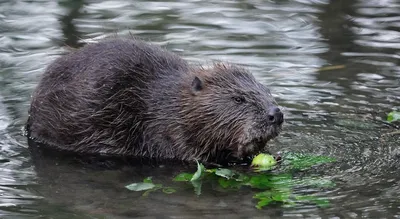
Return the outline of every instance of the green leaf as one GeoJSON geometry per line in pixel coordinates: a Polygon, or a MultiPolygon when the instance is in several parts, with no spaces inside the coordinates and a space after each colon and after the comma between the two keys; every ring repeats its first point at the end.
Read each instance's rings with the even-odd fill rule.
{"type": "Polygon", "coordinates": [[[287,208],[292,208],[296,206],[296,203],[294,201],[290,200],[286,202],[282,205],[282,207],[287,208]]]}
{"type": "Polygon", "coordinates": [[[215,175],[223,177],[227,179],[233,178],[232,177],[236,174],[231,170],[223,168],[219,168],[215,171],[215,175]]]}
{"type": "Polygon", "coordinates": [[[170,187],[165,187],[167,188],[163,188],[162,191],[167,194],[171,194],[176,192],[176,190],[175,189],[170,187]]]}
{"type": "Polygon", "coordinates": [[[287,189],[282,190],[278,190],[272,189],[274,190],[269,190],[262,192],[257,193],[252,197],[258,199],[263,199],[268,198],[275,201],[280,202],[286,202],[289,200],[291,193],[291,191],[287,189]]]}
{"type": "Polygon", "coordinates": [[[143,182],[146,183],[152,183],[152,177],[148,177],[144,179],[143,182]]]}
{"type": "Polygon", "coordinates": [[[262,209],[262,207],[266,206],[272,202],[273,200],[269,198],[264,198],[266,199],[262,199],[257,203],[256,208],[258,209],[262,209]]]}
{"type": "Polygon", "coordinates": [[[199,163],[196,159],[197,165],[197,170],[194,174],[190,181],[195,181],[199,179],[200,179],[200,176],[201,178],[203,171],[204,173],[205,166],[204,168],[203,164],[199,163]]]}
{"type": "Polygon", "coordinates": [[[231,187],[231,181],[228,180],[224,178],[219,178],[218,181],[219,185],[223,188],[225,189],[231,187]]]}
{"type": "Polygon", "coordinates": [[[234,178],[236,181],[241,182],[244,184],[248,182],[250,179],[250,177],[244,174],[238,174],[237,177],[234,178]]]}
{"type": "Polygon", "coordinates": [[[290,188],[293,186],[293,182],[294,182],[289,174],[271,175],[263,174],[261,174],[252,176],[251,177],[247,184],[254,188],[263,189],[273,189],[271,188],[279,189],[283,189],[290,188]]]}
{"type": "Polygon", "coordinates": [[[272,196],[272,198],[273,200],[279,202],[284,202],[287,198],[287,197],[279,193],[275,194],[272,196]]]}
{"type": "Polygon", "coordinates": [[[272,195],[273,195],[271,190],[267,190],[269,191],[265,191],[254,194],[253,198],[259,199],[263,199],[270,198],[272,201],[272,195]]]}
{"type": "Polygon", "coordinates": [[[294,204],[290,198],[292,194],[290,189],[286,188],[282,190],[278,189],[267,190],[267,191],[257,193],[252,197],[260,200],[256,206],[256,208],[260,209],[261,208],[271,203],[272,202],[278,202],[284,204],[294,204]]]}
{"type": "Polygon", "coordinates": [[[291,189],[287,188],[285,188],[283,189],[273,190],[273,197],[272,195],[273,200],[284,203],[289,202],[290,198],[290,197],[292,194],[292,193],[291,189]]]}
{"type": "Polygon", "coordinates": [[[394,111],[392,112],[391,112],[388,114],[387,121],[390,122],[400,121],[400,112],[394,111]]]}
{"type": "Polygon", "coordinates": [[[259,201],[256,206],[257,209],[260,209],[265,206],[271,203],[272,202],[276,201],[280,201],[280,198],[275,197],[273,197],[277,195],[271,190],[266,191],[257,193],[252,197],[259,200],[259,201]]]}
{"type": "Polygon", "coordinates": [[[244,183],[240,181],[238,181],[234,179],[219,178],[218,181],[219,185],[223,188],[225,189],[230,188],[234,188],[238,189],[239,188],[243,185],[244,185],[244,183]]]}
{"type": "Polygon", "coordinates": [[[186,181],[190,181],[193,177],[194,174],[190,173],[182,173],[178,175],[172,180],[175,181],[181,181],[179,182],[186,181]]]}
{"type": "Polygon", "coordinates": [[[331,162],[335,162],[336,160],[337,159],[325,156],[308,155],[299,153],[289,153],[285,155],[282,159],[286,165],[290,166],[290,168],[297,169],[306,169],[311,167],[315,165],[327,163],[331,162]]]}
{"type": "Polygon", "coordinates": [[[270,189],[272,186],[272,184],[270,180],[270,176],[268,175],[255,175],[251,177],[248,183],[251,187],[261,189],[270,189]]]}
{"type": "Polygon", "coordinates": [[[276,187],[280,187],[278,188],[287,187],[292,187],[294,185],[294,181],[291,174],[283,173],[282,174],[276,175],[269,175],[269,179],[275,188],[276,187]]]}
{"type": "Polygon", "coordinates": [[[156,185],[152,183],[148,183],[142,182],[144,183],[133,183],[129,185],[125,186],[128,189],[132,191],[141,191],[148,190],[152,189],[156,187],[156,185]]]}

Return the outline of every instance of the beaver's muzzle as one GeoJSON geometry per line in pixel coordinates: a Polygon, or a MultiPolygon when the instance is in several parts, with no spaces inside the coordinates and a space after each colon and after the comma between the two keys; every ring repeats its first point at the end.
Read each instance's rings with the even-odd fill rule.
{"type": "Polygon", "coordinates": [[[267,117],[267,123],[270,125],[280,125],[284,122],[284,118],[283,114],[279,108],[275,106],[274,106],[270,108],[267,117]]]}

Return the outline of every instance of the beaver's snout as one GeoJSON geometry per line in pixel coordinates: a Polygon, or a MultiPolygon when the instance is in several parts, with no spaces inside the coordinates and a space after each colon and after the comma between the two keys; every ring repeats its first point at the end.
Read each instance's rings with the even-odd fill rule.
{"type": "Polygon", "coordinates": [[[267,123],[270,125],[274,124],[275,125],[281,125],[283,123],[284,119],[283,113],[281,111],[278,107],[274,106],[272,107],[271,107],[268,113],[267,119],[267,123]]]}

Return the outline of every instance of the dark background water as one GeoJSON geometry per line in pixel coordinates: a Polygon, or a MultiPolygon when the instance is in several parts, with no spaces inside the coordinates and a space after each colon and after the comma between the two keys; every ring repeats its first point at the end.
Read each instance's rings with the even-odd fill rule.
{"type": "Polygon", "coordinates": [[[386,135],[396,129],[380,121],[385,120],[387,113],[400,108],[400,2],[395,0],[287,0],[173,1],[96,1],[92,0],[60,1],[30,1],[0,0],[0,148],[0,218],[250,218],[400,218],[400,177],[398,173],[400,150],[399,135],[386,135]],[[251,191],[221,192],[206,187],[198,198],[190,188],[171,195],[155,192],[145,199],[138,193],[126,191],[123,186],[152,175],[156,180],[168,182],[176,174],[186,169],[175,167],[158,167],[144,166],[110,170],[90,167],[49,157],[35,159],[29,152],[22,128],[26,120],[30,96],[44,69],[50,62],[67,50],[66,46],[80,46],[89,41],[116,34],[125,35],[130,33],[161,45],[195,63],[208,63],[213,60],[225,60],[247,66],[263,83],[269,86],[284,110],[287,120],[282,135],[271,144],[271,151],[292,151],[332,156],[339,160],[333,165],[318,166],[302,175],[314,175],[335,181],[336,187],[329,189],[294,188],[295,194],[313,193],[331,200],[331,207],[321,208],[314,205],[302,205],[290,208],[275,206],[259,210],[255,209],[251,191]]]}

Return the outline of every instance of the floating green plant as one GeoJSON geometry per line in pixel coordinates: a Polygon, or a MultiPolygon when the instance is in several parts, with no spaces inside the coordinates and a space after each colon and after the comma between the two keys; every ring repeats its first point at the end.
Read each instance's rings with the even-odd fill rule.
{"type": "Polygon", "coordinates": [[[400,121],[400,112],[394,111],[393,111],[389,113],[387,117],[387,121],[390,122],[400,121]]]}
{"type": "MultiPolygon", "coordinates": [[[[287,170],[303,170],[319,164],[334,162],[335,159],[324,156],[318,156],[295,153],[288,153],[281,157],[283,161],[280,166],[287,172],[281,173],[273,173],[269,170],[277,165],[275,159],[271,161],[272,156],[268,155],[264,155],[256,156],[252,163],[252,167],[256,167],[253,172],[242,173],[236,170],[225,168],[220,168],[206,169],[202,164],[197,162],[197,170],[193,173],[181,173],[174,177],[172,181],[184,183],[190,183],[193,187],[196,195],[201,195],[202,184],[206,182],[216,182],[221,189],[237,191],[244,187],[249,187],[253,189],[254,193],[253,198],[257,201],[256,208],[260,209],[272,203],[280,203],[284,206],[293,206],[297,204],[306,202],[315,204],[321,207],[329,206],[329,200],[312,195],[295,194],[293,190],[295,186],[331,187],[336,185],[332,181],[319,177],[304,177],[301,179],[293,179],[292,172],[287,170]]],[[[150,178],[146,178],[142,183],[133,183],[125,187],[133,191],[147,191],[142,195],[146,196],[150,192],[162,189],[163,193],[170,194],[176,192],[176,189],[158,184],[154,184],[150,178]]]]}

